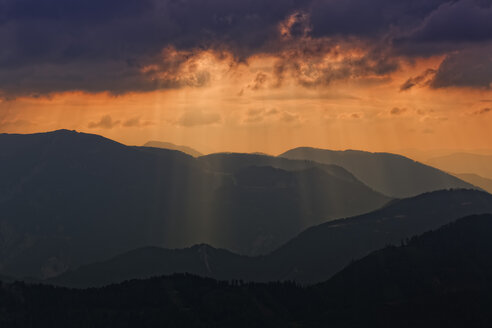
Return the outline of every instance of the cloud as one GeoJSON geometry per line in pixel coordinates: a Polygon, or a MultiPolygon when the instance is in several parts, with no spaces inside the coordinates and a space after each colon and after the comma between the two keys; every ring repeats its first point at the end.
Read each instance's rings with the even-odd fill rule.
{"type": "Polygon", "coordinates": [[[342,113],[337,116],[337,119],[346,120],[358,120],[363,118],[364,117],[363,113],[359,112],[356,112],[352,113],[342,113]]]}
{"type": "Polygon", "coordinates": [[[94,129],[98,128],[103,129],[111,129],[119,125],[120,124],[120,120],[118,120],[114,121],[110,115],[104,115],[99,121],[95,122],[89,122],[88,127],[89,128],[94,129]]]}
{"type": "Polygon", "coordinates": [[[395,40],[395,44],[406,52],[418,55],[429,55],[452,51],[467,48],[470,44],[483,42],[492,40],[492,8],[489,1],[471,0],[463,0],[459,1],[451,1],[444,3],[428,15],[422,22],[419,27],[405,35],[395,40]]]}
{"type": "Polygon", "coordinates": [[[395,107],[391,109],[390,112],[391,115],[399,115],[404,114],[407,110],[408,109],[404,108],[395,107]]]}
{"type": "Polygon", "coordinates": [[[282,111],[275,108],[266,109],[264,108],[254,108],[248,110],[245,116],[242,121],[242,123],[247,124],[270,123],[276,122],[280,122],[288,124],[298,123],[302,121],[301,117],[299,114],[286,111],[282,111]]]}
{"type": "Polygon", "coordinates": [[[466,50],[448,55],[438,69],[430,84],[431,88],[461,87],[465,87],[483,89],[491,89],[492,83],[492,45],[473,50],[466,50]]]}
{"type": "Polygon", "coordinates": [[[384,50],[370,47],[359,42],[348,44],[340,44],[333,40],[320,40],[308,38],[297,41],[295,45],[281,51],[277,55],[278,59],[274,66],[275,87],[280,87],[286,78],[291,78],[300,85],[307,88],[316,88],[325,87],[336,81],[351,79],[364,81],[368,78],[376,78],[393,73],[400,67],[400,60],[392,56],[384,50]],[[358,47],[359,51],[354,53],[353,49],[358,47]]]}
{"type": "Polygon", "coordinates": [[[448,121],[449,118],[446,116],[440,115],[435,111],[431,109],[432,110],[418,110],[416,111],[419,116],[420,116],[419,120],[420,122],[435,123],[440,123],[448,121]]]}
{"type": "MultiPolygon", "coordinates": [[[[388,75],[400,68],[400,62],[414,56],[447,55],[451,62],[458,56],[467,64],[473,56],[481,57],[480,62],[487,64],[486,55],[478,49],[492,41],[492,12],[490,1],[478,0],[288,0],[209,0],[87,0],[83,1],[51,0],[1,0],[0,5],[0,38],[2,42],[0,53],[0,96],[7,97],[45,95],[55,92],[74,91],[124,93],[188,87],[198,88],[208,85],[213,79],[212,65],[201,65],[203,54],[213,56],[217,62],[226,61],[245,64],[252,56],[267,55],[276,58],[271,77],[273,86],[281,86],[285,78],[290,78],[307,88],[326,87],[334,81],[388,75]],[[468,55],[454,55],[466,51],[468,55]]],[[[456,86],[482,87],[486,83],[451,81],[447,84],[439,76],[445,73],[438,72],[433,87],[456,86]]],[[[265,84],[262,76],[258,81],[252,87],[259,88],[265,84]]],[[[462,64],[454,66],[456,70],[466,70],[462,64]]]]}
{"type": "Polygon", "coordinates": [[[427,69],[421,74],[415,77],[411,77],[400,86],[400,91],[406,91],[411,89],[415,86],[424,86],[429,85],[433,76],[435,75],[437,71],[433,69],[427,69]]]}
{"type": "Polygon", "coordinates": [[[287,123],[296,123],[300,122],[300,116],[297,114],[292,113],[288,112],[283,112],[280,117],[280,121],[287,123]]]}
{"type": "Polygon", "coordinates": [[[181,115],[176,122],[179,126],[190,127],[208,125],[219,123],[221,121],[221,117],[218,113],[206,112],[198,110],[199,111],[188,111],[181,115]]]}
{"type": "Polygon", "coordinates": [[[486,107],[488,108],[483,108],[472,113],[474,115],[482,115],[487,114],[492,112],[492,108],[490,108],[486,107]]]}
{"type": "Polygon", "coordinates": [[[262,88],[266,82],[268,78],[268,77],[265,73],[261,72],[258,72],[254,80],[252,85],[250,86],[252,90],[257,90],[262,88]]]}
{"type": "Polygon", "coordinates": [[[334,35],[353,36],[371,38],[379,38],[383,35],[388,33],[391,29],[409,29],[420,23],[425,17],[438,8],[440,4],[444,3],[447,1],[431,0],[402,0],[398,1],[386,0],[375,0],[371,1],[357,0],[347,0],[343,1],[329,0],[316,0],[310,9],[313,31],[313,35],[318,36],[334,35]]]}
{"type": "Polygon", "coordinates": [[[125,121],[124,121],[122,125],[125,127],[143,127],[153,125],[154,123],[150,121],[141,121],[140,117],[133,117],[135,118],[131,118],[125,121]]]}
{"type": "Polygon", "coordinates": [[[162,0],[97,0],[76,1],[54,0],[45,1],[27,0],[2,0],[0,4],[0,37],[4,51],[0,51],[0,90],[9,94],[26,95],[75,90],[94,92],[108,91],[116,94],[133,91],[147,91],[166,88],[178,88],[190,85],[202,86],[209,77],[206,71],[198,72],[192,79],[180,80],[182,65],[205,49],[219,52],[229,51],[239,60],[246,58],[278,37],[278,22],[295,9],[294,3],[276,0],[266,6],[261,0],[234,1],[220,0],[207,1],[195,0],[184,1],[162,0]],[[185,54],[180,58],[168,58],[162,49],[177,49],[178,53],[185,54]]]}

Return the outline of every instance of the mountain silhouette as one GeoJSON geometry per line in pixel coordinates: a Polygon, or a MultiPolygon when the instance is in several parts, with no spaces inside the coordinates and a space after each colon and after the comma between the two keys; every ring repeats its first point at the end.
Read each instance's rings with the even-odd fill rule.
{"type": "Polygon", "coordinates": [[[460,174],[452,174],[462,180],[470,183],[490,193],[492,193],[492,179],[485,178],[476,174],[468,173],[464,173],[460,174]]]}
{"type": "Polygon", "coordinates": [[[360,181],[355,178],[352,173],[337,165],[332,165],[320,163],[310,160],[294,160],[262,154],[228,153],[214,153],[197,158],[203,165],[203,167],[215,172],[224,173],[235,173],[249,167],[256,166],[254,167],[268,166],[289,171],[298,171],[306,169],[317,168],[324,170],[331,174],[348,181],[360,183],[360,181]]]}
{"type": "Polygon", "coordinates": [[[438,290],[451,290],[455,291],[470,289],[479,289],[483,286],[492,284],[492,240],[490,236],[492,229],[492,214],[472,216],[459,219],[436,230],[424,233],[420,236],[411,238],[403,247],[390,246],[375,252],[353,263],[334,276],[325,286],[330,289],[339,289],[341,295],[346,286],[352,291],[347,296],[354,299],[377,298],[386,302],[404,296],[432,293],[438,290]]]}
{"type": "Polygon", "coordinates": [[[275,258],[281,263],[293,263],[288,266],[284,266],[282,275],[284,279],[294,279],[299,281],[310,282],[322,281],[336,273],[352,261],[360,258],[375,250],[391,244],[396,245],[407,238],[438,228],[461,217],[475,214],[492,213],[492,195],[484,192],[472,190],[450,190],[433,192],[402,200],[395,200],[390,204],[380,209],[370,213],[347,219],[328,222],[308,229],[270,255],[275,258]]]}
{"type": "Polygon", "coordinates": [[[216,248],[203,244],[184,249],[167,249],[155,247],[145,247],[119,255],[109,260],[91,264],[66,272],[57,277],[52,278],[45,281],[47,283],[64,286],[83,288],[87,287],[102,286],[138,278],[140,279],[164,275],[171,275],[175,273],[190,273],[204,277],[211,277],[221,280],[239,280],[245,277],[261,277],[266,275],[261,271],[264,263],[262,257],[250,257],[238,255],[226,250],[216,248]]]}
{"type": "Polygon", "coordinates": [[[391,197],[400,198],[410,197],[427,192],[452,188],[477,188],[472,185],[461,180],[451,175],[434,168],[412,160],[403,156],[389,153],[372,153],[368,152],[351,150],[343,151],[335,151],[304,147],[290,150],[278,156],[285,158],[315,161],[321,163],[338,165],[346,169],[350,172],[358,179],[373,189],[391,197]]]}
{"type": "Polygon", "coordinates": [[[440,169],[449,172],[453,172],[458,174],[469,173],[476,174],[488,179],[492,179],[492,155],[465,153],[455,153],[449,155],[431,158],[427,160],[427,163],[440,169]]]}
{"type": "Polygon", "coordinates": [[[352,263],[328,281],[311,286],[301,286],[291,282],[249,283],[238,281],[226,282],[184,274],[129,281],[104,287],[78,290],[42,285],[20,283],[0,284],[0,325],[7,327],[46,327],[60,326],[101,327],[139,326],[222,327],[481,327],[492,325],[492,238],[492,215],[482,215],[462,218],[438,229],[410,239],[398,246],[386,247],[352,263]]]}
{"type": "Polygon", "coordinates": [[[199,157],[203,155],[203,154],[196,150],[192,148],[187,146],[177,145],[169,142],[155,141],[150,141],[146,143],[145,142],[144,147],[149,147],[174,150],[180,151],[191,156],[195,157],[199,157]]]}
{"type": "Polygon", "coordinates": [[[262,281],[293,280],[305,283],[321,282],[328,279],[353,261],[387,245],[397,245],[415,235],[438,228],[461,217],[473,214],[492,213],[492,195],[480,191],[468,190],[455,190],[433,192],[408,199],[398,200],[379,210],[361,216],[333,221],[310,228],[278,249],[265,256],[251,257],[242,256],[226,251],[202,245],[182,250],[170,250],[155,248],[146,248],[123,254],[110,260],[88,265],[66,273],[49,281],[56,284],[75,287],[100,286],[135,278],[144,278],[175,273],[190,273],[222,280],[241,279],[248,281],[262,281]]]}
{"type": "Polygon", "coordinates": [[[331,300],[322,303],[323,309],[330,309],[323,317],[331,317],[333,326],[341,325],[346,326],[365,324],[365,326],[383,327],[483,327],[492,325],[491,305],[492,277],[492,215],[482,215],[463,218],[438,229],[413,238],[404,245],[399,247],[391,246],[375,252],[364,258],[353,263],[336,275],[326,283],[316,286],[316,291],[322,295],[330,295],[331,300]]]}
{"type": "Polygon", "coordinates": [[[245,166],[234,172],[227,173],[214,171],[203,161],[178,151],[146,147],[129,147],[96,135],[61,130],[52,132],[28,135],[0,134],[0,206],[2,230],[0,249],[0,272],[13,276],[52,277],[71,268],[108,258],[140,247],[155,246],[170,248],[182,248],[203,243],[245,254],[267,253],[289,240],[307,227],[341,217],[356,215],[376,209],[387,203],[390,199],[370,189],[341,167],[305,165],[305,161],[280,160],[303,169],[289,171],[266,166],[245,166]]]}

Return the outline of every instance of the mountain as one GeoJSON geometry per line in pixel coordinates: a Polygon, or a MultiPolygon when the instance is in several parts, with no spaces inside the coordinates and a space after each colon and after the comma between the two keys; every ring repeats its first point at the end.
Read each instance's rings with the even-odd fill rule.
{"type": "Polygon", "coordinates": [[[255,166],[260,160],[231,173],[217,172],[206,165],[203,161],[178,151],[146,147],[129,147],[96,135],[61,130],[52,132],[28,135],[0,135],[0,241],[0,272],[15,277],[51,277],[81,265],[103,260],[134,249],[149,246],[180,248],[203,243],[245,254],[267,253],[289,240],[307,227],[333,219],[367,212],[385,205],[390,199],[370,189],[341,167],[318,168],[314,165],[306,166],[303,161],[287,161],[301,170],[284,170],[267,166],[255,166]]]}
{"type": "Polygon", "coordinates": [[[1,219],[0,268],[3,273],[13,276],[50,276],[60,273],[72,266],[90,262],[143,246],[166,244],[170,246],[178,242],[196,242],[194,234],[201,230],[200,221],[186,216],[186,198],[201,199],[202,191],[197,186],[215,186],[223,179],[202,171],[192,157],[176,151],[147,148],[128,147],[99,136],[61,130],[56,132],[27,135],[0,135],[0,205],[1,219]]]}
{"type": "Polygon", "coordinates": [[[466,153],[466,152],[475,154],[484,155],[492,155],[492,149],[481,148],[477,148],[469,150],[447,148],[449,149],[437,149],[427,150],[407,148],[405,149],[397,149],[391,153],[400,154],[423,163],[427,163],[428,160],[432,158],[446,156],[457,153],[466,153]]]}
{"type": "Polygon", "coordinates": [[[445,171],[459,173],[473,173],[492,180],[492,155],[487,155],[467,153],[456,153],[450,155],[432,158],[427,161],[429,164],[445,171]]]}
{"type": "Polygon", "coordinates": [[[198,157],[203,156],[203,154],[196,150],[192,148],[187,146],[177,145],[169,142],[155,141],[150,141],[146,143],[145,142],[144,147],[149,147],[165,149],[176,150],[184,153],[194,157],[198,157]]]}
{"type": "Polygon", "coordinates": [[[3,275],[0,275],[0,282],[5,282],[3,283],[7,282],[7,283],[15,281],[15,279],[11,277],[3,275]]]}
{"type": "Polygon", "coordinates": [[[438,229],[410,239],[400,246],[388,246],[352,263],[328,281],[312,286],[301,286],[291,282],[256,283],[226,282],[184,274],[129,281],[101,288],[73,289],[22,283],[0,284],[0,326],[5,327],[155,327],[159,326],[182,327],[427,327],[490,327],[492,323],[492,214],[462,218],[438,229]]]}
{"type": "Polygon", "coordinates": [[[310,228],[275,251],[265,256],[251,257],[240,256],[227,251],[202,245],[182,250],[169,250],[154,248],[141,249],[121,255],[110,260],[81,267],[47,281],[55,284],[74,287],[100,286],[135,278],[142,278],[175,273],[190,273],[222,280],[242,279],[248,281],[262,281],[293,280],[305,283],[321,282],[328,279],[353,261],[387,245],[398,245],[403,241],[415,235],[440,227],[461,217],[473,214],[492,213],[492,195],[483,192],[471,190],[456,190],[454,191],[440,191],[421,195],[413,198],[395,201],[384,208],[368,214],[356,217],[334,221],[310,228]]]}
{"type": "Polygon", "coordinates": [[[333,175],[351,182],[361,183],[352,174],[340,166],[324,164],[309,160],[293,160],[285,158],[261,154],[229,153],[213,153],[215,154],[206,155],[197,159],[201,162],[203,167],[214,172],[233,174],[249,167],[261,167],[268,166],[289,171],[297,171],[315,168],[321,169],[333,175]]]}
{"type": "Polygon", "coordinates": [[[373,191],[358,181],[348,181],[343,177],[336,176],[324,170],[314,168],[298,171],[287,171],[270,167],[260,167],[252,166],[239,171],[232,175],[233,182],[222,186],[215,191],[214,198],[208,205],[209,228],[214,232],[223,231],[220,244],[215,243],[220,247],[235,251],[240,249],[249,251],[242,253],[253,255],[266,253],[276,248],[306,228],[310,226],[338,218],[367,212],[380,207],[387,203],[389,199],[373,191]],[[231,245],[238,245],[234,249],[231,245]]]}
{"type": "Polygon", "coordinates": [[[427,192],[452,188],[477,188],[472,185],[437,169],[412,160],[400,155],[385,153],[372,153],[368,152],[351,150],[343,151],[335,151],[303,147],[290,150],[278,156],[285,158],[315,161],[321,163],[338,165],[346,169],[350,172],[358,179],[373,189],[391,197],[400,198],[410,197],[427,192]]]}
{"type": "Polygon", "coordinates": [[[401,247],[387,247],[351,264],[327,282],[316,287],[316,291],[322,295],[331,295],[331,300],[323,304],[323,309],[331,309],[322,315],[336,319],[331,323],[337,327],[337,322],[347,326],[364,323],[365,326],[432,327],[450,326],[455,327],[483,327],[492,325],[492,299],[491,295],[492,285],[492,214],[462,218],[437,230],[413,238],[401,247]],[[358,314],[359,318],[354,318],[353,312],[358,314]]]}
{"type": "Polygon", "coordinates": [[[417,237],[413,237],[400,247],[390,246],[375,252],[353,263],[333,277],[325,286],[330,289],[339,289],[341,294],[349,288],[352,293],[347,293],[347,297],[360,299],[375,298],[386,301],[403,296],[425,294],[440,290],[456,292],[469,289],[479,290],[485,285],[492,286],[492,241],[490,237],[492,230],[492,214],[461,218],[434,231],[427,232],[417,237]]]}
{"type": "Polygon", "coordinates": [[[476,174],[470,174],[465,173],[461,174],[452,174],[462,180],[470,183],[490,193],[492,193],[492,179],[485,178],[480,176],[476,174]]]}
{"type": "Polygon", "coordinates": [[[492,195],[484,192],[472,190],[453,190],[428,193],[406,199],[394,201],[385,207],[370,213],[347,219],[333,221],[309,228],[298,236],[270,254],[272,260],[268,261],[276,268],[281,268],[277,273],[277,277],[306,282],[314,282],[326,280],[354,260],[359,259],[371,252],[387,245],[397,245],[408,238],[440,227],[462,217],[475,214],[492,213],[492,195]]]}
{"type": "Polygon", "coordinates": [[[265,275],[261,271],[262,258],[249,257],[238,255],[223,249],[216,249],[207,245],[197,245],[189,248],[173,250],[155,247],[145,247],[125,253],[108,260],[83,266],[74,270],[68,271],[59,276],[44,281],[50,284],[80,288],[108,285],[138,278],[139,279],[165,275],[171,275],[175,273],[190,273],[204,277],[211,277],[221,280],[238,280],[255,275],[265,275]]]}

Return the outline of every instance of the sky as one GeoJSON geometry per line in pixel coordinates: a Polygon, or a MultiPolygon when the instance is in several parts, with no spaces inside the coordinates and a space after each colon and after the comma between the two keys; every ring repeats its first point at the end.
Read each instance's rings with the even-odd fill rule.
{"type": "Polygon", "coordinates": [[[402,149],[490,149],[492,137],[492,0],[131,0],[0,0],[0,133],[28,133],[67,129],[99,134],[126,144],[141,145],[152,139],[191,146],[203,152],[229,151],[279,153],[296,146],[383,151],[402,149]]]}

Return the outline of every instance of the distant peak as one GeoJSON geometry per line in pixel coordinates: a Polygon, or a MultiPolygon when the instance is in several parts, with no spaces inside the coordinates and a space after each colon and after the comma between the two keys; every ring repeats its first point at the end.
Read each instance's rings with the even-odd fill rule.
{"type": "Polygon", "coordinates": [[[57,135],[76,135],[81,133],[75,130],[61,129],[58,130],[50,131],[51,132],[46,132],[46,134],[57,135]]]}
{"type": "Polygon", "coordinates": [[[57,129],[59,130],[50,131],[53,133],[79,133],[75,130],[63,129],[57,129]]]}
{"type": "Polygon", "coordinates": [[[199,157],[204,155],[200,152],[192,148],[187,146],[174,144],[170,142],[158,141],[153,140],[148,142],[144,144],[144,147],[148,147],[165,149],[176,150],[187,154],[194,157],[199,157]]]}

